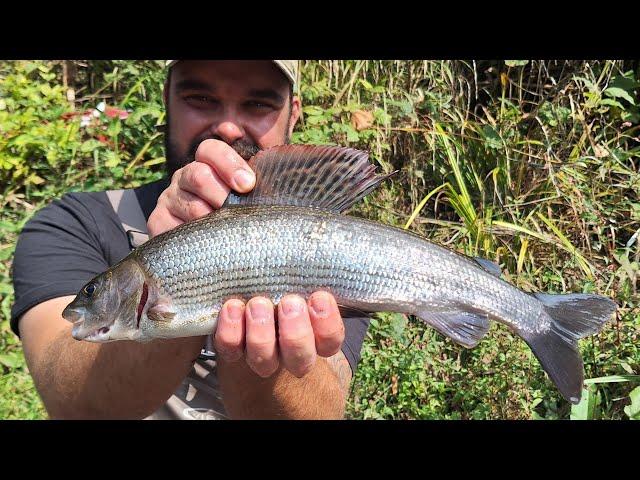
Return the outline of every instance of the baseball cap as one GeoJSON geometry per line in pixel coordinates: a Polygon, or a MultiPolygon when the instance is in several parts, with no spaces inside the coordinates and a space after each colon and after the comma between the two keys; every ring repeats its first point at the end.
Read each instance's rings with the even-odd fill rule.
{"type": "MultiPolygon", "coordinates": [[[[299,65],[299,60],[272,60],[276,65],[285,75],[295,89],[297,82],[298,73],[299,65]]],[[[169,68],[179,61],[177,60],[166,60],[166,67],[169,68]]]]}

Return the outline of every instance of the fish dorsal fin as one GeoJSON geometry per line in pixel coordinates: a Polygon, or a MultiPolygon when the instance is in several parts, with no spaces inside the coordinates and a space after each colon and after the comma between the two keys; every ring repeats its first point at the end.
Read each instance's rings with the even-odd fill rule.
{"type": "Polygon", "coordinates": [[[224,205],[287,205],[316,207],[336,212],[342,212],[365,196],[381,182],[393,174],[383,175],[375,175],[375,166],[370,163],[366,152],[340,146],[284,145],[259,152],[248,163],[256,175],[256,187],[247,194],[230,193],[224,205]]]}
{"type": "Polygon", "coordinates": [[[478,257],[474,257],[474,260],[485,270],[497,277],[500,278],[502,273],[501,268],[498,264],[490,260],[478,257]]]}

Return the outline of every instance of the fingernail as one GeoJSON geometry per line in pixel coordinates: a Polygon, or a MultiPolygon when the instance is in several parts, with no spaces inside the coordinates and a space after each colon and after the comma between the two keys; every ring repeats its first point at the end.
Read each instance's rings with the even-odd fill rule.
{"type": "Polygon", "coordinates": [[[327,316],[330,308],[330,303],[325,297],[320,295],[316,295],[311,298],[311,307],[316,315],[321,316],[327,316]]]}
{"type": "Polygon", "coordinates": [[[240,169],[235,172],[234,176],[234,180],[239,188],[243,190],[248,190],[252,188],[255,182],[255,175],[251,172],[244,170],[240,169]]]}
{"type": "Polygon", "coordinates": [[[235,323],[239,323],[242,319],[243,315],[243,308],[240,304],[234,303],[228,303],[227,308],[228,318],[235,323]]]}
{"type": "Polygon", "coordinates": [[[254,301],[249,304],[250,317],[252,321],[261,323],[265,323],[269,319],[270,315],[269,306],[262,301],[254,301]]]}
{"type": "Polygon", "coordinates": [[[298,297],[288,297],[282,300],[282,312],[287,316],[294,316],[299,314],[303,312],[305,305],[304,300],[298,297]]]}

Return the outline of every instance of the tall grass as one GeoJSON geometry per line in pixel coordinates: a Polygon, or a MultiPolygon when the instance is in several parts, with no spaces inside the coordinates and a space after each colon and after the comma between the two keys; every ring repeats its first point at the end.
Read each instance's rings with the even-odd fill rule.
{"type": "MultiPolygon", "coordinates": [[[[521,61],[503,62],[424,62],[318,62],[306,66],[306,110],[311,118],[300,139],[317,138],[369,148],[384,170],[399,168],[403,173],[369,199],[363,213],[413,230],[467,254],[487,257],[501,264],[506,278],[526,291],[571,292],[598,292],[615,298],[620,306],[618,317],[602,334],[581,343],[587,377],[638,373],[637,341],[639,322],[636,282],[640,249],[637,240],[639,223],[638,200],[638,65],[616,61],[578,62],[521,61]],[[323,114],[346,124],[350,113],[361,110],[372,113],[374,134],[365,128],[356,135],[328,129],[331,120],[322,121],[323,114]],[[325,125],[324,138],[314,130],[325,125]]],[[[494,326],[488,339],[469,352],[458,349],[418,324],[406,324],[390,333],[379,323],[370,333],[355,383],[350,412],[354,417],[413,418],[569,418],[571,409],[558,395],[527,348],[505,328],[494,326]],[[440,356],[433,371],[423,369],[440,356]]],[[[637,382],[613,383],[596,385],[603,400],[597,408],[601,418],[627,418],[623,410],[637,382]]]]}
{"type": "MultiPolygon", "coordinates": [[[[629,418],[640,366],[637,283],[640,223],[639,177],[640,122],[638,62],[602,61],[369,61],[304,61],[301,70],[303,116],[292,141],[307,143],[337,143],[367,149],[383,171],[401,171],[351,212],[410,229],[458,251],[495,260],[501,265],[505,278],[526,291],[567,292],[597,292],[613,297],[620,306],[617,317],[602,333],[580,343],[589,382],[584,403],[570,411],[521,339],[497,324],[474,350],[464,350],[432,330],[401,315],[380,314],[369,330],[349,401],[349,417],[358,418],[629,418]]],[[[54,62],[0,63],[0,148],[0,206],[5,227],[0,235],[0,292],[5,319],[12,299],[8,270],[19,225],[50,198],[70,189],[100,189],[117,185],[130,186],[159,177],[163,163],[162,142],[155,125],[163,122],[160,92],[163,75],[159,62],[70,62],[77,75],[63,88],[63,65],[54,62]],[[98,125],[80,129],[78,120],[61,120],[62,113],[92,108],[101,100],[132,112],[126,121],[102,118],[98,125]],[[71,104],[65,96],[72,87],[77,100],[71,104]]],[[[0,407],[0,417],[41,416],[23,364],[1,358],[4,382],[12,382],[3,395],[14,400],[0,407]]],[[[20,362],[19,345],[3,325],[1,348],[20,362]]]]}

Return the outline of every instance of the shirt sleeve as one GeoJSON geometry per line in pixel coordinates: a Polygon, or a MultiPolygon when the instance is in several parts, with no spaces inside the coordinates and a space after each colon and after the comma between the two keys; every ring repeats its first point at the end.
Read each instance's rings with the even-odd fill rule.
{"type": "Polygon", "coordinates": [[[13,331],[19,336],[18,323],[23,313],[41,302],[57,297],[76,294],[87,281],[109,267],[100,236],[100,231],[92,211],[104,211],[104,207],[93,196],[86,194],[67,194],[41,210],[25,225],[19,237],[14,254],[13,267],[13,282],[15,294],[15,301],[12,308],[10,324],[13,331]]]}

